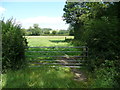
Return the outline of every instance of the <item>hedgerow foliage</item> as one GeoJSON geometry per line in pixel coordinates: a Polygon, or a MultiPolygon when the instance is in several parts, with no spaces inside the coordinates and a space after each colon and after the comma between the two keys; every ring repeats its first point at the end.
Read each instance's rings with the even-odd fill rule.
{"type": "Polygon", "coordinates": [[[27,45],[27,42],[23,32],[20,25],[15,23],[16,22],[12,20],[14,19],[10,19],[5,22],[4,20],[1,20],[2,28],[2,67],[4,71],[8,69],[16,70],[22,68],[25,64],[26,60],[25,62],[25,49],[27,45]]]}
{"type": "MultiPolygon", "coordinates": [[[[76,42],[75,40],[76,45],[80,46],[81,45],[85,45],[89,48],[88,55],[88,59],[86,63],[86,65],[91,72],[95,71],[95,72],[97,71],[102,74],[101,75],[100,78],[103,74],[105,77],[103,81],[108,80],[105,84],[107,85],[108,84],[110,85],[115,84],[112,86],[116,87],[120,87],[120,83],[119,78],[120,80],[120,64],[117,63],[120,63],[120,30],[120,14],[119,10],[120,6],[120,2],[116,3],[97,2],[90,2],[92,3],[84,2],[83,3],[77,2],[66,2],[66,4],[63,10],[66,12],[63,15],[64,19],[66,22],[74,27],[74,35],[76,42]],[[107,73],[107,68],[111,68],[110,73],[111,77],[107,76],[109,75],[108,74],[104,75],[104,72],[107,73]],[[108,60],[107,62],[109,63],[113,62],[113,66],[110,66],[106,63],[106,60],[108,60]],[[109,83],[107,83],[113,80],[114,80],[119,84],[112,83],[112,84],[109,83]],[[104,63],[106,68],[102,68],[102,66],[104,63]],[[112,72],[116,72],[118,74],[111,74],[112,72]],[[110,78],[115,76],[115,80],[113,77],[111,80],[110,78]],[[110,81],[108,79],[108,77],[110,80],[110,81]],[[97,69],[96,71],[94,70],[97,69]],[[103,70],[103,73],[102,71],[103,70]]],[[[99,88],[99,83],[98,86],[99,88]]]]}

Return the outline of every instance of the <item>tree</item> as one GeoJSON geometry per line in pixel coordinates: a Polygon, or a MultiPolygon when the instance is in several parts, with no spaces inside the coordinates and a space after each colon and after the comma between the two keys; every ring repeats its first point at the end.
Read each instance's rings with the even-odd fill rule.
{"type": "Polygon", "coordinates": [[[52,33],[54,36],[57,32],[56,31],[52,31],[52,33]]]}
{"type": "Polygon", "coordinates": [[[50,31],[44,31],[44,34],[50,34],[50,31]]]}
{"type": "Polygon", "coordinates": [[[38,35],[42,35],[42,32],[41,27],[40,29],[38,24],[34,24],[32,29],[31,25],[27,31],[27,34],[30,35],[36,35],[34,36],[38,35]]]}
{"type": "Polygon", "coordinates": [[[59,30],[58,34],[61,35],[68,35],[69,31],[67,30],[59,30]]]}
{"type": "Polygon", "coordinates": [[[41,29],[40,29],[38,24],[34,24],[33,26],[34,28],[32,30],[32,35],[42,35],[42,33],[41,29]]]}
{"type": "Polygon", "coordinates": [[[53,29],[49,28],[45,28],[41,29],[42,33],[45,34],[50,34],[50,31],[53,29]]]}
{"type": "Polygon", "coordinates": [[[91,19],[100,19],[100,17],[104,16],[106,13],[106,9],[109,5],[109,3],[94,2],[88,3],[90,2],[81,2],[83,3],[79,2],[66,2],[66,5],[65,5],[63,10],[66,12],[63,14],[63,17],[66,22],[67,23],[68,23],[74,27],[74,36],[76,40],[77,40],[81,39],[84,32],[84,25],[86,25],[86,22],[90,20],[91,19]]]}
{"type": "Polygon", "coordinates": [[[39,28],[39,25],[37,24],[33,24],[33,26],[35,29],[39,28]]]}
{"type": "Polygon", "coordinates": [[[44,28],[41,30],[46,31],[51,31],[53,29],[49,28],[44,28]]]}
{"type": "Polygon", "coordinates": [[[66,4],[63,10],[66,12],[63,14],[63,16],[64,20],[68,23],[72,25],[74,28],[74,39],[78,40],[79,38],[80,40],[80,36],[82,29],[83,22],[80,18],[80,16],[81,16],[86,13],[86,10],[84,10],[85,6],[85,3],[75,2],[66,2],[66,4]]]}

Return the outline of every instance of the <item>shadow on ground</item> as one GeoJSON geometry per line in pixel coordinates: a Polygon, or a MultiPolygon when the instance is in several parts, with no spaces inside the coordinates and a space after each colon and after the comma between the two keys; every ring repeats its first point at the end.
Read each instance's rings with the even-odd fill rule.
{"type": "Polygon", "coordinates": [[[67,42],[65,40],[48,40],[51,42],[56,43],[67,42]]]}
{"type": "Polygon", "coordinates": [[[67,38],[64,40],[49,40],[50,42],[57,43],[68,42],[72,41],[74,39],[67,39],[67,38]]]}

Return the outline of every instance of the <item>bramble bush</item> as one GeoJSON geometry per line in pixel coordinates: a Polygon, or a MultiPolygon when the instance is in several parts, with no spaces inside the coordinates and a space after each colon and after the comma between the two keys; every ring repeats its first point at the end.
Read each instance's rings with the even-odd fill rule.
{"type": "Polygon", "coordinates": [[[97,87],[102,88],[120,88],[119,84],[118,80],[119,82],[120,76],[119,77],[120,74],[116,71],[115,62],[116,61],[112,61],[106,60],[105,61],[101,66],[101,67],[95,69],[94,73],[95,72],[94,74],[95,78],[96,79],[92,82],[91,87],[94,88],[99,88],[97,87]]]}
{"type": "Polygon", "coordinates": [[[2,67],[4,72],[9,69],[13,70],[17,70],[23,67],[23,65],[24,67],[26,63],[25,56],[25,50],[27,46],[27,41],[21,28],[21,25],[20,24],[16,24],[15,20],[14,22],[13,19],[10,19],[5,22],[4,20],[1,20],[2,28],[2,67]]]}

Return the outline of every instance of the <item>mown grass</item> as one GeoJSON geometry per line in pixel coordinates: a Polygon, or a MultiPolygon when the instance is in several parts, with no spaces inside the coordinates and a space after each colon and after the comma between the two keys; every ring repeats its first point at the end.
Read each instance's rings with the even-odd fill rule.
{"type": "MultiPolygon", "coordinates": [[[[50,67],[44,66],[42,67],[28,67],[24,69],[17,71],[11,71],[11,70],[5,74],[2,75],[2,82],[3,80],[2,87],[5,88],[85,88],[87,87],[86,83],[74,81],[73,78],[73,73],[71,72],[69,67],[50,67]]],[[[39,37],[33,36],[31,37],[27,37],[29,47],[30,46],[73,46],[63,40],[66,38],[62,36],[50,36],[44,37],[46,36],[39,37]]],[[[35,56],[36,55],[63,55],[67,54],[68,56],[68,53],[62,53],[58,52],[60,53],[44,53],[34,54],[32,53],[31,55],[35,56]]],[[[77,49],[68,48],[70,49],[65,49],[65,51],[68,50],[75,50],[77,49]]],[[[48,51],[52,49],[40,49],[42,50],[46,50],[48,51]]],[[[58,58],[46,58],[48,59],[52,59],[54,60],[58,58]]],[[[53,50],[57,50],[59,51],[61,49],[56,48],[53,50]]],[[[40,59],[47,59],[43,57],[41,58],[37,58],[40,59]]],[[[30,54],[29,53],[26,53],[26,56],[30,54]]],[[[74,37],[70,37],[68,38],[72,38],[74,37]]],[[[71,53],[71,55],[73,54],[75,53],[71,53]]],[[[28,62],[30,59],[29,57],[28,62]]],[[[32,48],[31,50],[33,50],[32,48]]],[[[38,50],[37,48],[36,50],[38,50]]],[[[34,59],[36,59],[35,57],[34,59]]]]}
{"type": "Polygon", "coordinates": [[[69,46],[70,44],[66,42],[65,41],[65,37],[73,39],[75,37],[71,36],[26,36],[26,37],[28,41],[28,45],[31,46],[69,46]]]}

